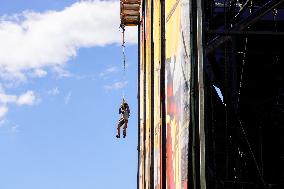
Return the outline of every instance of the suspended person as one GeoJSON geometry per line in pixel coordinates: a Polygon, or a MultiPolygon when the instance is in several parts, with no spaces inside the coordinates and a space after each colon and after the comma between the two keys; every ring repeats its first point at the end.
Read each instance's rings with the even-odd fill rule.
{"type": "Polygon", "coordinates": [[[127,103],[123,97],[123,99],[121,105],[119,109],[120,118],[117,126],[117,133],[116,137],[119,138],[120,138],[120,129],[123,125],[123,138],[127,137],[126,136],[126,132],[128,121],[128,119],[130,115],[130,109],[127,103]]]}

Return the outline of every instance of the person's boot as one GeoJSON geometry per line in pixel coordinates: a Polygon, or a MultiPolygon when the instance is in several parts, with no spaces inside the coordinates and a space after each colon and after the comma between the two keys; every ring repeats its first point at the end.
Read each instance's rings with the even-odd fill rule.
{"type": "Polygon", "coordinates": [[[126,136],[126,131],[124,129],[123,134],[123,138],[127,137],[126,136]]]}
{"type": "Polygon", "coordinates": [[[118,126],[117,131],[117,133],[116,138],[120,138],[120,128],[118,126]]]}

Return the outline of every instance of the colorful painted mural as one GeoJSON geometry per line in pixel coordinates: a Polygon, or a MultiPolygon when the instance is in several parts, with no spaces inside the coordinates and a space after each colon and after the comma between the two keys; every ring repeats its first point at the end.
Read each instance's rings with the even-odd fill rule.
{"type": "Polygon", "coordinates": [[[166,138],[167,142],[167,161],[166,165],[167,169],[167,189],[187,189],[188,181],[188,154],[189,120],[190,111],[189,113],[190,79],[190,60],[189,37],[190,32],[189,7],[189,0],[169,0],[166,4],[166,61],[165,65],[166,73],[166,110],[167,134],[166,138]]]}
{"type": "Polygon", "coordinates": [[[140,153],[140,158],[144,161],[140,165],[140,175],[139,179],[143,180],[139,182],[141,189],[147,189],[151,188],[158,189],[162,189],[162,165],[163,161],[162,157],[162,145],[166,145],[166,156],[165,160],[166,166],[166,189],[187,189],[188,183],[188,152],[189,130],[189,126],[190,80],[190,52],[189,41],[190,30],[189,7],[189,0],[167,0],[165,6],[165,32],[166,42],[165,55],[166,60],[165,64],[166,102],[166,144],[162,144],[161,111],[160,80],[161,82],[161,39],[162,35],[161,30],[161,0],[145,0],[143,12],[141,32],[143,33],[140,43],[141,52],[140,88],[141,118],[143,118],[141,122],[140,149],[144,149],[143,153],[140,153]],[[151,175],[151,163],[153,163],[154,170],[153,175],[151,175]],[[151,139],[151,127],[153,128],[154,139],[151,139]],[[151,101],[154,101],[154,112],[151,108],[151,101]],[[153,145],[154,153],[151,153],[151,144],[153,145]],[[154,124],[152,125],[151,119],[154,115],[154,124]],[[152,77],[155,81],[151,81],[151,74],[155,73],[152,77]],[[153,186],[150,186],[150,182],[153,178],[153,186]],[[155,86],[151,92],[151,84],[155,86]],[[155,154],[152,162],[151,154],[155,154]],[[154,98],[155,99],[151,99],[152,92],[154,98]],[[150,40],[152,35],[153,41],[150,40]]]}

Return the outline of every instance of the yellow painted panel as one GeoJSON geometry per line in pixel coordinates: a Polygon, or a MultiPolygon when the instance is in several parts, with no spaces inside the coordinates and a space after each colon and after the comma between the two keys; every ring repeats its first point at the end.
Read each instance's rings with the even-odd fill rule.
{"type": "Polygon", "coordinates": [[[179,41],[180,37],[180,33],[179,31],[181,26],[180,19],[181,21],[180,15],[181,17],[180,10],[181,10],[180,3],[182,1],[178,0],[170,0],[166,1],[166,19],[165,17],[166,23],[166,34],[165,32],[166,38],[166,58],[169,58],[175,55],[178,50],[179,41]]]}
{"type": "Polygon", "coordinates": [[[145,177],[144,170],[144,162],[145,164],[144,157],[145,157],[144,154],[145,154],[144,149],[144,121],[145,123],[144,116],[144,71],[145,67],[144,58],[144,25],[144,21],[141,25],[140,32],[140,40],[141,38],[140,45],[140,84],[139,82],[140,88],[140,116],[139,114],[140,122],[140,156],[139,175],[139,189],[144,189],[144,181],[145,177]]]}
{"type": "Polygon", "coordinates": [[[151,156],[151,143],[150,139],[151,133],[150,134],[151,118],[151,68],[151,0],[146,0],[146,20],[145,18],[146,24],[146,45],[146,74],[146,134],[146,138],[145,143],[146,147],[145,170],[145,189],[151,188],[150,187],[150,176],[151,156]]]}
{"type": "Polygon", "coordinates": [[[154,18],[153,23],[154,27],[153,28],[154,58],[154,105],[155,111],[153,112],[154,114],[154,142],[155,140],[154,147],[154,188],[157,189],[161,189],[161,131],[161,124],[160,103],[161,103],[160,98],[160,71],[161,63],[160,65],[161,53],[161,24],[160,26],[161,18],[161,9],[160,0],[153,0],[154,7],[153,8],[153,15],[154,13],[153,20],[154,18]]]}

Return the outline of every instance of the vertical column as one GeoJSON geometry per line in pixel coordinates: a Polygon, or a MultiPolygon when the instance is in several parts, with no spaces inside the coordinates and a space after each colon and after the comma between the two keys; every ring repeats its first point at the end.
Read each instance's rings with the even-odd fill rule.
{"type": "Polygon", "coordinates": [[[165,81],[165,33],[165,0],[161,0],[161,64],[160,77],[161,77],[160,81],[161,91],[160,89],[161,105],[161,135],[162,139],[161,143],[162,149],[162,164],[161,171],[162,175],[162,180],[161,186],[162,184],[162,189],[166,189],[166,100],[165,81]]]}
{"type": "Polygon", "coordinates": [[[141,151],[140,148],[141,145],[140,144],[141,141],[140,136],[141,121],[140,120],[140,107],[141,109],[140,102],[140,69],[141,60],[140,62],[141,53],[140,50],[141,49],[140,44],[141,46],[140,39],[141,41],[140,35],[141,33],[140,28],[141,30],[140,23],[138,25],[138,64],[137,68],[138,80],[137,86],[138,86],[137,94],[138,108],[138,124],[138,137],[137,148],[138,152],[137,169],[137,189],[140,189],[140,184],[139,186],[140,178],[140,165],[141,161],[140,154],[141,156],[140,151],[141,151]]]}
{"type": "Polygon", "coordinates": [[[151,119],[150,124],[150,138],[151,144],[150,142],[151,147],[150,152],[151,150],[151,155],[150,176],[150,189],[154,189],[154,140],[155,142],[154,135],[154,130],[155,126],[154,122],[155,116],[154,118],[155,110],[156,109],[154,105],[156,98],[155,100],[154,85],[155,85],[154,80],[154,75],[155,71],[154,70],[154,52],[153,33],[153,1],[155,0],[150,0],[150,24],[150,47],[151,51],[150,56],[151,61],[150,62],[151,66],[150,67],[150,84],[151,98],[150,96],[151,101],[150,106],[151,106],[150,111],[151,114],[150,119],[151,119]]]}
{"type": "Polygon", "coordinates": [[[153,81],[152,83],[154,87],[152,88],[154,102],[153,100],[153,104],[154,108],[153,113],[153,134],[152,132],[153,137],[152,141],[154,145],[153,146],[153,166],[154,166],[153,170],[154,188],[157,189],[161,189],[161,172],[162,174],[161,167],[161,113],[160,109],[161,105],[160,88],[160,75],[161,59],[161,55],[160,51],[161,47],[161,23],[160,0],[152,0],[152,54],[152,61],[153,66],[152,68],[153,78],[152,76],[153,81]]]}
{"type": "Polygon", "coordinates": [[[205,131],[204,127],[205,123],[204,110],[205,105],[204,94],[204,57],[203,40],[204,42],[203,35],[204,37],[203,30],[203,1],[201,0],[197,0],[197,37],[197,53],[198,57],[197,62],[198,66],[197,67],[198,91],[198,111],[199,139],[199,144],[200,144],[199,148],[200,152],[199,156],[200,160],[200,188],[202,189],[206,189],[206,184],[205,155],[205,131]]]}

